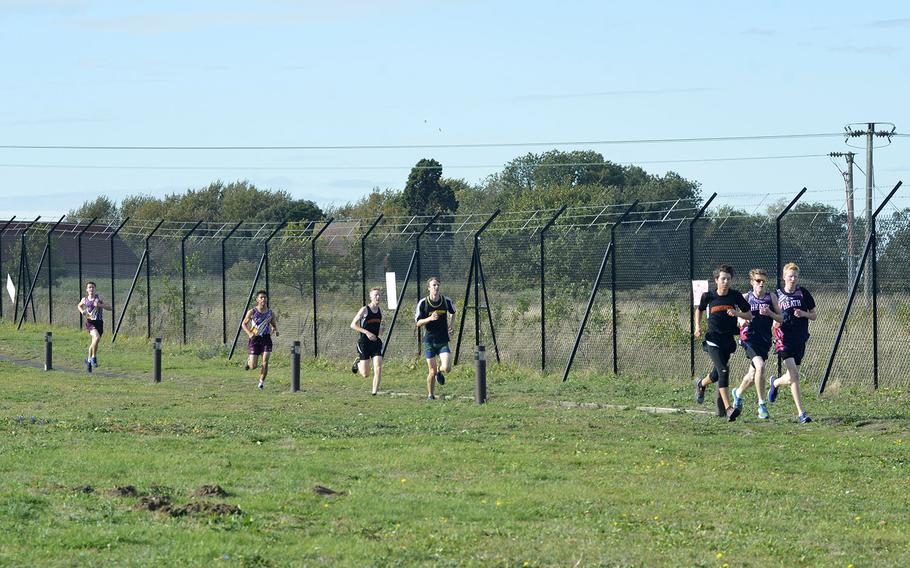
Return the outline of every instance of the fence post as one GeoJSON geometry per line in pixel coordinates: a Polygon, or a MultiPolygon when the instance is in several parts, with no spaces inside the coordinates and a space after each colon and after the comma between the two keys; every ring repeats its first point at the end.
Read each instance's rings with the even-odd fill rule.
{"type": "MultiPolygon", "coordinates": [[[[422,236],[438,218],[442,212],[438,210],[430,220],[419,232],[416,237],[416,244],[415,248],[416,252],[416,271],[415,271],[417,299],[418,304],[422,297],[421,278],[421,264],[420,241],[422,236]]],[[[421,349],[421,340],[422,332],[421,328],[417,328],[417,334],[418,354],[421,349]]]]}
{"type": "MultiPolygon", "coordinates": [[[[83,234],[94,224],[98,217],[93,217],[80,231],[77,235],[77,253],[78,275],[78,280],[77,284],[78,290],[78,296],[81,297],[83,283],[82,240],[83,234]]],[[[78,317],[77,329],[82,329],[82,317],[80,313],[78,317]]]]}
{"type": "Polygon", "coordinates": [[[294,341],[292,346],[291,367],[291,392],[299,392],[300,388],[300,370],[301,348],[301,341],[294,341]]]}
{"type": "Polygon", "coordinates": [[[48,268],[47,272],[48,280],[48,306],[49,310],[48,317],[49,326],[53,324],[53,290],[52,257],[51,236],[54,231],[64,219],[67,215],[63,215],[52,227],[47,233],[46,237],[47,241],[47,263],[48,268]]]}
{"type": "Polygon", "coordinates": [[[162,344],[162,338],[155,338],[153,345],[153,380],[156,384],[161,382],[162,344]]]}
{"type": "Polygon", "coordinates": [[[475,347],[480,346],[480,327],[479,304],[480,268],[480,239],[481,235],[486,229],[501,212],[498,208],[481,226],[474,234],[473,240],[474,246],[474,251],[473,258],[475,265],[473,272],[474,274],[474,304],[475,326],[475,347]]]}
{"type": "Polygon", "coordinates": [[[151,312],[151,274],[150,267],[151,263],[150,246],[149,248],[150,239],[157,231],[163,223],[165,219],[161,219],[153,230],[148,234],[144,240],[144,245],[146,260],[145,266],[146,272],[146,291],[147,323],[147,339],[151,339],[151,323],[152,319],[151,312]]]}
{"type": "Polygon", "coordinates": [[[318,322],[317,291],[317,267],[316,244],[317,240],[329,226],[333,222],[334,218],[330,218],[310,241],[311,243],[312,292],[313,310],[313,341],[314,357],[318,357],[318,322]]]}
{"type": "Polygon", "coordinates": [[[185,242],[200,225],[204,221],[200,220],[181,238],[180,246],[181,258],[181,277],[182,321],[182,343],[186,344],[187,327],[186,304],[186,270],[185,247],[185,242]]]}
{"type": "Polygon", "coordinates": [[[598,290],[608,259],[612,252],[613,243],[611,241],[606,249],[591,291],[585,312],[566,365],[562,381],[566,382],[578,348],[598,290]]]}
{"type": "Polygon", "coordinates": [[[485,347],[477,344],[475,354],[475,375],[476,379],[475,398],[476,404],[484,404],[487,398],[486,377],[486,358],[485,347]]]}
{"type": "Polygon", "coordinates": [[[692,281],[694,281],[694,225],[701,217],[712,201],[718,196],[715,191],[689,222],[688,231],[689,259],[689,299],[687,311],[689,315],[690,331],[689,337],[690,343],[690,372],[692,377],[695,378],[695,349],[694,326],[694,292],[692,288],[692,281]]]}
{"type": "MultiPolygon", "coordinates": [[[[776,248],[775,258],[776,268],[776,290],[781,288],[782,257],[781,232],[781,221],[784,217],[808,189],[804,186],[801,190],[776,217],[775,224],[776,248]]],[[[781,374],[782,366],[781,357],[777,356],[777,375],[781,374]]]]}
{"type": "Polygon", "coordinates": [[[243,221],[239,221],[221,241],[221,265],[222,287],[222,341],[226,346],[227,340],[227,334],[226,293],[226,242],[236,231],[242,225],[243,221]]]}
{"type": "Polygon", "coordinates": [[[366,261],[365,256],[366,240],[379,222],[383,219],[384,215],[380,214],[373,222],[365,233],[361,237],[361,269],[362,291],[362,301],[363,305],[367,305],[366,271],[366,261]]]}
{"type": "Polygon", "coordinates": [[[871,272],[873,327],[873,388],[878,390],[879,382],[878,315],[878,293],[877,270],[877,217],[884,207],[902,185],[902,181],[899,181],[880,204],[872,216],[871,221],[870,233],[873,237],[872,243],[871,260],[871,272]]]}
{"type": "Polygon", "coordinates": [[[52,332],[49,331],[45,333],[45,359],[44,370],[47,371],[53,370],[53,365],[52,358],[53,360],[52,339],[52,332]]]}
{"type": "Polygon", "coordinates": [[[126,223],[130,218],[126,217],[109,237],[110,260],[111,278],[111,288],[110,292],[111,302],[111,320],[116,321],[115,296],[115,279],[116,275],[115,264],[114,243],[114,239],[126,223]]]}
{"type": "Polygon", "coordinates": [[[613,374],[618,376],[617,335],[617,325],[616,320],[617,316],[616,297],[616,268],[617,248],[615,234],[616,227],[623,222],[640,201],[636,199],[626,210],[617,221],[612,224],[610,230],[611,235],[610,240],[613,249],[613,253],[611,259],[611,312],[612,356],[613,374]]]}
{"type": "Polygon", "coordinates": [[[546,366],[546,325],[545,292],[545,233],[556,221],[559,216],[564,212],[567,206],[563,205],[551,219],[545,224],[540,233],[540,295],[541,317],[541,370],[545,372],[546,366]]]}
{"type": "MultiPolygon", "coordinates": [[[[20,236],[21,247],[20,250],[20,260],[17,281],[17,288],[15,298],[14,321],[18,320],[18,313],[19,301],[22,296],[21,291],[25,284],[30,278],[27,262],[27,231],[36,223],[41,219],[40,215],[32,221],[27,223],[20,236]]],[[[23,304],[23,311],[27,310],[27,304],[23,304]]],[[[32,304],[33,312],[33,319],[35,319],[34,307],[32,304]]]]}
{"type": "MultiPolygon", "coordinates": [[[[3,263],[2,259],[3,255],[3,249],[2,238],[3,234],[12,222],[15,220],[16,216],[14,215],[6,222],[0,230],[0,270],[2,270],[3,263]]],[[[3,319],[3,300],[1,295],[0,298],[0,319],[3,319]]]]}
{"type": "Polygon", "coordinates": [[[278,232],[286,226],[287,221],[281,222],[265,240],[263,245],[264,255],[265,283],[265,289],[267,297],[270,297],[269,263],[269,244],[272,238],[276,236],[278,232]]]}

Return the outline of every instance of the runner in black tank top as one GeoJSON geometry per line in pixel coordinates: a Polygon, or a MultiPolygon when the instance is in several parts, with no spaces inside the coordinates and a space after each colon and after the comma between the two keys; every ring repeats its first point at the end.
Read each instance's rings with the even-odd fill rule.
{"type": "Polygon", "coordinates": [[[362,377],[367,378],[370,362],[372,362],[373,370],[373,380],[371,394],[377,395],[381,377],[381,371],[383,343],[379,337],[382,321],[382,312],[380,307],[381,293],[381,288],[372,288],[369,292],[369,303],[358,311],[350,325],[352,329],[359,332],[357,345],[358,357],[351,369],[353,373],[360,373],[362,377]]]}
{"type": "Polygon", "coordinates": [[[714,364],[715,372],[705,379],[695,378],[696,400],[699,404],[704,401],[705,387],[715,381],[713,377],[717,377],[719,400],[718,405],[723,407],[724,413],[729,421],[735,421],[741,411],[731,404],[728,390],[729,376],[728,360],[737,347],[733,338],[737,331],[736,317],[751,321],[752,316],[749,305],[741,293],[729,287],[732,276],[732,268],[727,265],[720,265],[714,272],[716,290],[704,293],[694,314],[695,337],[701,337],[701,321],[703,313],[708,310],[708,330],[703,343],[703,349],[709,356],[714,364]]]}

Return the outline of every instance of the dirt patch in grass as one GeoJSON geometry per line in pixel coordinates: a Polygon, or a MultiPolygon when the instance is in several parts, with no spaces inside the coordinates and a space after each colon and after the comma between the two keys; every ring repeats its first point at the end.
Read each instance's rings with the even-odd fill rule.
{"type": "Polygon", "coordinates": [[[152,511],[157,511],[168,512],[171,506],[171,502],[169,497],[165,495],[154,495],[150,496],[145,496],[141,497],[136,505],[136,509],[152,511]]]}
{"type": "Polygon", "coordinates": [[[135,497],[139,496],[138,491],[135,486],[129,485],[124,486],[119,486],[115,488],[108,491],[108,495],[116,497],[135,497]]]}
{"type": "Polygon", "coordinates": [[[184,505],[171,507],[167,512],[174,517],[178,517],[192,515],[231,515],[241,513],[240,507],[224,503],[192,502],[184,505]]]}
{"type": "Polygon", "coordinates": [[[194,497],[225,497],[229,495],[220,485],[203,485],[196,490],[192,495],[194,497]]]}

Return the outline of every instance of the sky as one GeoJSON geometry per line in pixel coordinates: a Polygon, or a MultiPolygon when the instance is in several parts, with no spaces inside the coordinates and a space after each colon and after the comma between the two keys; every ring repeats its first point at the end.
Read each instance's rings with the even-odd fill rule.
{"type": "MultiPolygon", "coordinates": [[[[376,188],[403,188],[410,168],[423,157],[441,161],[445,176],[478,183],[518,156],[552,150],[594,149],[613,162],[640,165],[655,175],[673,171],[700,183],[703,194],[719,193],[716,203],[751,208],[793,196],[806,185],[809,200],[844,206],[844,181],[827,153],[852,151],[840,134],[850,123],[893,122],[899,135],[910,131],[910,4],[894,2],[623,2],[435,1],[164,1],[0,0],[0,218],[61,215],[102,194],[116,201],[135,194],[163,195],[207,186],[212,181],[244,180],[328,207],[357,200],[376,188]],[[635,143],[631,140],[826,134],[831,136],[711,141],[635,143]],[[260,149],[184,149],[240,146],[260,149]],[[48,148],[98,146],[133,149],[48,148]]],[[[876,202],[910,173],[910,136],[879,139],[874,155],[876,202]]],[[[856,187],[865,187],[865,149],[857,148],[856,187]]],[[[910,207],[909,186],[896,194],[895,206],[910,207]]]]}

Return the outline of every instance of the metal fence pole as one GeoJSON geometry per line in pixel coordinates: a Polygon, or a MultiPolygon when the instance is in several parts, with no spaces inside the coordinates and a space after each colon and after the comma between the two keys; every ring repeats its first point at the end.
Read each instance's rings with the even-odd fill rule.
{"type": "Polygon", "coordinates": [[[877,230],[876,225],[878,216],[884,207],[891,199],[896,192],[902,185],[902,181],[899,181],[880,204],[874,213],[871,218],[871,229],[870,233],[873,237],[871,256],[871,272],[873,328],[873,385],[874,389],[878,389],[879,383],[879,356],[878,341],[879,337],[878,322],[878,293],[877,270],[877,230]]]}
{"type": "MultiPolygon", "coordinates": [[[[440,211],[435,213],[431,219],[418,233],[416,237],[416,243],[415,247],[416,255],[416,270],[415,272],[417,299],[418,304],[422,297],[423,291],[421,287],[421,253],[420,240],[422,236],[438,218],[442,212],[440,211]]],[[[421,349],[422,332],[421,328],[417,328],[417,340],[418,354],[421,349]]]]}
{"type": "Polygon", "coordinates": [[[151,315],[151,272],[150,268],[152,260],[150,253],[150,239],[157,231],[163,223],[165,219],[161,219],[153,230],[144,238],[144,250],[146,258],[145,266],[146,272],[146,291],[147,339],[151,339],[152,316],[151,315]]]}
{"type": "Polygon", "coordinates": [[[126,217],[119,225],[116,229],[109,237],[110,260],[111,278],[111,289],[110,293],[111,301],[111,318],[113,322],[116,319],[115,298],[115,279],[116,275],[115,264],[114,239],[118,234],[125,224],[129,221],[129,217],[126,217]]]}
{"type": "Polygon", "coordinates": [[[186,303],[186,269],[185,246],[185,242],[200,225],[204,221],[200,220],[181,238],[180,246],[181,260],[181,277],[182,321],[182,343],[186,345],[187,326],[186,303]]]}
{"type": "Polygon", "coordinates": [[[578,348],[597,293],[608,259],[612,252],[613,243],[610,242],[605,252],[596,277],[583,318],[575,339],[574,344],[566,365],[562,381],[566,382],[578,348]]]}
{"type": "MultiPolygon", "coordinates": [[[[784,217],[807,190],[804,186],[801,190],[776,217],[775,224],[776,251],[775,255],[776,271],[776,290],[781,289],[782,263],[781,225],[781,221],[784,217]]],[[[780,375],[782,370],[782,362],[779,356],[777,358],[777,374],[780,375]]]]}
{"type": "Polygon", "coordinates": [[[689,313],[690,332],[689,336],[690,348],[690,371],[693,378],[695,377],[695,349],[694,326],[694,304],[695,306],[694,292],[692,288],[692,281],[694,281],[694,225],[701,217],[712,201],[717,197],[717,193],[713,193],[692,219],[690,220],[688,228],[689,262],[689,299],[687,312],[689,313]]]}
{"type": "Polygon", "coordinates": [[[480,346],[480,328],[479,305],[479,288],[481,279],[480,276],[480,240],[482,234],[501,212],[498,208],[481,226],[474,234],[473,240],[474,248],[473,259],[475,263],[474,271],[474,303],[475,325],[475,347],[480,346]]]}
{"type": "Polygon", "coordinates": [[[227,293],[226,266],[226,242],[238,229],[242,225],[243,221],[239,221],[221,241],[221,265],[222,287],[222,343],[227,345],[227,308],[226,297],[227,293]]]}
{"type": "Polygon", "coordinates": [[[365,253],[366,245],[366,240],[375,228],[379,222],[383,219],[384,215],[380,214],[373,222],[365,233],[361,237],[360,246],[361,244],[361,269],[362,291],[362,302],[365,306],[367,303],[366,272],[366,257],[365,253]]]}
{"type": "MultiPolygon", "coordinates": [[[[77,284],[78,290],[78,296],[81,297],[83,282],[83,259],[82,238],[85,232],[94,224],[98,217],[93,217],[80,231],[77,235],[77,252],[78,274],[78,280],[77,284]]],[[[82,317],[80,313],[77,319],[77,329],[82,329],[82,317]]]]}
{"type": "Polygon", "coordinates": [[[416,249],[412,254],[404,280],[404,283],[397,300],[397,307],[394,311],[393,317],[390,325],[387,331],[386,339],[383,343],[381,355],[384,357],[387,349],[389,345],[396,322],[401,309],[402,302],[405,296],[406,291],[410,278],[411,273],[414,266],[417,254],[416,249]]]}
{"type": "Polygon", "coordinates": [[[318,357],[318,317],[317,294],[317,267],[316,244],[317,240],[329,226],[333,222],[334,218],[330,218],[310,241],[311,245],[312,290],[313,312],[313,343],[314,357],[318,357]]]}
{"type": "MultiPolygon", "coordinates": [[[[19,300],[22,296],[21,291],[30,278],[30,272],[28,269],[27,256],[27,233],[30,228],[41,219],[40,215],[27,224],[20,235],[20,240],[21,244],[18,280],[17,279],[16,304],[14,314],[14,321],[18,319],[18,312],[19,300]]],[[[36,320],[34,306],[32,303],[33,315],[33,319],[36,320]]],[[[26,312],[28,304],[24,303],[22,309],[26,312]]]]}
{"type": "Polygon", "coordinates": [[[49,310],[48,317],[49,326],[53,324],[53,281],[52,258],[51,236],[54,231],[64,219],[67,215],[63,215],[52,227],[47,233],[46,237],[47,241],[47,257],[48,267],[47,271],[48,283],[48,306],[49,310]]]}
{"type": "Polygon", "coordinates": [[[564,212],[567,206],[563,205],[551,218],[540,231],[540,296],[541,318],[541,370],[546,371],[546,330],[545,287],[545,233],[556,221],[559,216],[564,212]]]}
{"type": "Polygon", "coordinates": [[[613,249],[613,253],[611,259],[611,310],[612,358],[613,374],[618,376],[618,359],[617,352],[618,348],[617,335],[617,325],[616,321],[617,317],[616,294],[616,264],[617,254],[616,235],[615,231],[618,225],[622,223],[637,205],[640,201],[636,199],[626,210],[617,221],[612,224],[610,230],[611,235],[610,240],[613,249]]]}
{"type": "MultiPolygon", "coordinates": [[[[2,238],[3,234],[12,222],[15,220],[16,216],[15,215],[5,223],[0,231],[0,270],[2,270],[3,262],[3,249],[2,238]]],[[[1,295],[0,298],[0,319],[4,318],[3,317],[3,300],[1,295]]]]}
{"type": "Polygon", "coordinates": [[[266,239],[263,244],[264,256],[265,280],[265,289],[267,297],[270,297],[269,263],[269,244],[272,238],[276,236],[278,232],[286,226],[287,222],[285,221],[280,223],[266,239]]]}

